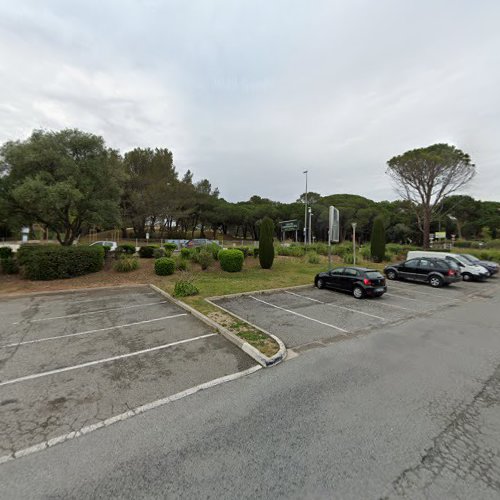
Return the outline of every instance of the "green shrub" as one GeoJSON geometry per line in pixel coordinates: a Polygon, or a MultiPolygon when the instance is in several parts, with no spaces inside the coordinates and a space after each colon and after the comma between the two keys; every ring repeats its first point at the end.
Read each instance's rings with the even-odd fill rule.
{"type": "Polygon", "coordinates": [[[218,254],[221,249],[221,247],[216,243],[212,243],[210,244],[205,246],[206,251],[210,251],[214,260],[218,260],[218,254]]]}
{"type": "Polygon", "coordinates": [[[228,249],[219,251],[219,260],[222,270],[229,272],[238,272],[242,270],[244,260],[244,256],[242,252],[238,249],[228,249]]]}
{"type": "Polygon", "coordinates": [[[192,279],[186,278],[185,279],[181,279],[176,282],[174,287],[174,291],[173,295],[176,297],[183,297],[195,295],[199,294],[199,290],[194,284],[192,279]]]}
{"type": "Polygon", "coordinates": [[[362,246],[357,250],[359,255],[365,260],[369,260],[371,257],[371,250],[369,246],[362,246]]]}
{"type": "Polygon", "coordinates": [[[22,269],[23,274],[26,278],[34,280],[48,280],[74,277],[94,272],[101,270],[104,264],[104,248],[100,246],[66,246],[44,245],[22,246],[18,251],[18,262],[22,269]]]}
{"type": "Polygon", "coordinates": [[[136,253],[136,250],[135,245],[127,243],[123,243],[125,244],[118,245],[115,251],[115,253],[117,256],[121,254],[132,255],[136,253]]]}
{"type": "Polygon", "coordinates": [[[158,259],[164,257],[170,257],[171,253],[166,251],[165,248],[154,248],[153,253],[153,258],[158,259]]]}
{"type": "Polygon", "coordinates": [[[271,269],[274,259],[275,252],[274,251],[273,237],[274,235],[274,224],[272,220],[268,217],[264,217],[260,226],[259,243],[259,258],[260,264],[263,269],[271,269]]]}
{"type": "Polygon", "coordinates": [[[176,249],[177,251],[177,244],[175,243],[171,243],[165,243],[163,246],[163,247],[166,251],[168,253],[171,255],[176,249]]]}
{"type": "Polygon", "coordinates": [[[385,238],[385,232],[384,223],[382,218],[378,216],[374,220],[372,228],[371,239],[371,253],[372,259],[376,262],[382,262],[385,257],[385,247],[386,243],[385,238]]]}
{"type": "Polygon", "coordinates": [[[0,261],[0,272],[4,274],[16,274],[19,272],[19,268],[16,260],[12,257],[7,257],[9,258],[1,258],[0,261]]]}
{"type": "Polygon", "coordinates": [[[345,242],[341,243],[332,245],[332,253],[335,255],[342,257],[347,254],[351,254],[352,252],[352,243],[350,242],[345,242]]]}
{"type": "Polygon", "coordinates": [[[308,262],[311,264],[319,264],[320,260],[320,258],[318,254],[314,251],[312,252],[308,252],[307,255],[308,262]]]}
{"type": "Polygon", "coordinates": [[[254,247],[253,250],[253,257],[257,258],[259,255],[259,249],[258,247],[254,247]]]}
{"type": "Polygon", "coordinates": [[[241,247],[237,247],[243,254],[245,258],[250,254],[250,248],[247,246],[239,246],[241,247]]]}
{"type": "Polygon", "coordinates": [[[345,265],[346,264],[353,264],[354,262],[354,258],[352,253],[345,253],[342,258],[345,265]]]}
{"type": "Polygon", "coordinates": [[[135,270],[139,268],[139,259],[136,257],[128,255],[123,255],[117,259],[114,265],[115,271],[120,272],[129,272],[135,270]]]}
{"type": "Polygon", "coordinates": [[[306,251],[304,247],[302,246],[293,245],[287,246],[281,245],[277,245],[276,248],[276,253],[281,256],[301,257],[305,255],[306,251]]]}
{"type": "Polygon", "coordinates": [[[156,260],[154,266],[156,274],[162,276],[170,275],[174,273],[175,269],[175,261],[171,258],[163,257],[156,260]]]}
{"type": "Polygon", "coordinates": [[[139,248],[139,256],[142,258],[154,258],[154,250],[159,247],[156,245],[147,245],[139,248]]]}
{"type": "Polygon", "coordinates": [[[175,265],[177,270],[182,271],[187,271],[187,267],[188,267],[186,259],[181,258],[180,256],[175,259],[175,265]]]}
{"type": "Polygon", "coordinates": [[[189,259],[191,255],[191,252],[189,248],[181,248],[180,253],[181,257],[187,259],[189,259]]]}
{"type": "Polygon", "coordinates": [[[211,265],[213,261],[213,257],[211,251],[205,248],[199,252],[196,256],[196,262],[201,265],[202,270],[206,270],[211,265]]]}
{"type": "Polygon", "coordinates": [[[6,259],[12,257],[13,252],[11,248],[9,247],[0,247],[0,259],[6,259]]]}

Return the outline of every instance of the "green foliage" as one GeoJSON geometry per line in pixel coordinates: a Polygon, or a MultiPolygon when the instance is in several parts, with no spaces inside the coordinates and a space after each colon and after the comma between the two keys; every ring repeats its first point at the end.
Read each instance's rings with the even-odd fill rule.
{"type": "Polygon", "coordinates": [[[274,230],[274,225],[273,220],[266,216],[262,221],[260,226],[259,245],[259,258],[260,264],[263,269],[271,269],[274,259],[274,246],[273,242],[274,230]]]}
{"type": "Polygon", "coordinates": [[[228,249],[219,251],[219,260],[222,270],[229,272],[238,272],[242,270],[244,260],[244,256],[242,252],[238,249],[228,249]]]}
{"type": "Polygon", "coordinates": [[[158,275],[163,276],[170,275],[174,273],[176,264],[174,259],[166,257],[163,257],[156,260],[154,265],[155,273],[158,275]]]}
{"type": "Polygon", "coordinates": [[[183,258],[180,256],[178,256],[175,260],[175,265],[177,270],[182,271],[187,271],[188,267],[187,260],[183,258]]]}
{"type": "Polygon", "coordinates": [[[307,259],[310,264],[319,264],[320,260],[319,254],[314,251],[307,253],[307,259]]]}
{"type": "Polygon", "coordinates": [[[305,255],[305,248],[302,246],[296,246],[292,245],[288,246],[281,245],[277,245],[276,248],[276,253],[281,256],[301,257],[305,255]]]}
{"type": "Polygon", "coordinates": [[[372,259],[376,262],[382,262],[385,257],[385,230],[383,220],[381,217],[376,217],[373,223],[371,239],[371,253],[372,259]]]}
{"type": "Polygon", "coordinates": [[[189,248],[181,248],[180,253],[181,257],[185,259],[189,259],[191,256],[191,252],[189,248]]]}
{"type": "Polygon", "coordinates": [[[117,256],[121,254],[132,255],[136,253],[136,250],[135,245],[127,243],[123,243],[125,244],[118,245],[115,251],[115,253],[117,256]]]}
{"type": "Polygon", "coordinates": [[[345,253],[342,257],[344,264],[352,265],[354,262],[354,257],[352,253],[345,253]]]}
{"type": "Polygon", "coordinates": [[[25,141],[9,141],[2,146],[0,153],[4,160],[4,169],[5,177],[2,183],[9,212],[16,215],[21,220],[32,222],[42,222],[55,234],[58,241],[64,245],[71,245],[84,228],[96,225],[112,227],[119,223],[121,185],[124,178],[122,165],[118,153],[106,147],[102,137],[74,129],[67,129],[56,132],[37,130],[25,141]]]}
{"type": "Polygon", "coordinates": [[[201,265],[202,270],[206,270],[212,263],[214,259],[213,258],[212,253],[209,249],[203,248],[201,251],[196,253],[196,262],[201,265]]]}
{"type": "Polygon", "coordinates": [[[170,243],[165,243],[163,246],[166,251],[171,255],[176,249],[177,251],[177,245],[178,244],[169,242],[170,243]]]}
{"type": "Polygon", "coordinates": [[[253,250],[253,257],[257,258],[259,255],[259,249],[258,247],[254,247],[253,250]]]}
{"type": "Polygon", "coordinates": [[[147,245],[145,246],[141,246],[139,249],[139,256],[142,258],[154,258],[154,251],[159,248],[158,245],[147,245]]]}
{"type": "Polygon", "coordinates": [[[370,260],[371,258],[371,250],[369,246],[362,246],[357,249],[357,253],[365,260],[370,260]]]}
{"type": "Polygon", "coordinates": [[[0,247],[0,259],[6,259],[12,257],[13,252],[11,248],[9,247],[0,247]]]}
{"type": "Polygon", "coordinates": [[[179,280],[175,283],[173,295],[176,297],[182,297],[191,296],[199,294],[199,289],[195,285],[192,279],[188,278],[184,278],[179,280]]]}
{"type": "Polygon", "coordinates": [[[245,258],[249,255],[251,250],[250,247],[246,246],[241,246],[237,247],[243,254],[245,258]]]}
{"type": "Polygon", "coordinates": [[[120,272],[129,272],[135,270],[139,268],[139,260],[137,257],[128,255],[121,255],[116,261],[114,265],[115,271],[120,272]]]}
{"type": "Polygon", "coordinates": [[[211,243],[211,244],[204,246],[205,250],[210,251],[214,260],[218,260],[218,254],[221,249],[221,247],[216,243],[211,243]]]}
{"type": "Polygon", "coordinates": [[[164,257],[170,257],[171,255],[170,251],[167,255],[167,250],[166,252],[165,248],[154,248],[153,253],[153,258],[158,259],[164,257]]]}
{"type": "Polygon", "coordinates": [[[74,277],[98,271],[102,269],[104,262],[104,251],[103,247],[97,246],[65,246],[43,245],[23,246],[18,251],[18,261],[22,269],[23,275],[27,278],[33,280],[48,280],[74,277]]]}
{"type": "Polygon", "coordinates": [[[5,258],[0,258],[0,272],[4,274],[16,274],[19,272],[19,268],[16,259],[12,257],[7,257],[5,258]]]}

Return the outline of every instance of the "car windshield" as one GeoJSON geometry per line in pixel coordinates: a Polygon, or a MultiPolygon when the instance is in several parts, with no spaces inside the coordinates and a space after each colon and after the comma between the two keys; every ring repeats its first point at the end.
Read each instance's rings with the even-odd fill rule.
{"type": "Polygon", "coordinates": [[[366,277],[369,279],[383,279],[383,275],[377,271],[368,271],[370,272],[366,272],[366,277]]]}
{"type": "Polygon", "coordinates": [[[468,261],[472,263],[478,262],[481,260],[476,257],[470,254],[462,254],[460,255],[468,261]]]}

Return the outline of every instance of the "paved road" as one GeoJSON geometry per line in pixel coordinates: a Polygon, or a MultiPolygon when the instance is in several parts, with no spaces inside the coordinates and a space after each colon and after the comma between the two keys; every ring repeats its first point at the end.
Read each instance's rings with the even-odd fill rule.
{"type": "Polygon", "coordinates": [[[445,308],[427,316],[379,328],[368,335],[359,336],[309,350],[273,369],[262,370],[249,376],[194,395],[84,437],[0,466],[0,482],[4,498],[343,498],[498,498],[500,494],[500,296],[497,285],[493,283],[484,297],[445,308]]]}

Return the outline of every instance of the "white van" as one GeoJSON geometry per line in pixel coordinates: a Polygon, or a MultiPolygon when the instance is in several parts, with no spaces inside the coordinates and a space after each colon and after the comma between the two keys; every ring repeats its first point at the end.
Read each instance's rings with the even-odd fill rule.
{"type": "Polygon", "coordinates": [[[421,258],[441,258],[453,262],[458,265],[464,281],[479,280],[483,280],[489,277],[489,273],[487,269],[479,265],[473,265],[460,255],[446,252],[428,251],[409,251],[406,259],[421,258]]]}

